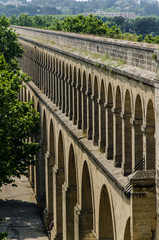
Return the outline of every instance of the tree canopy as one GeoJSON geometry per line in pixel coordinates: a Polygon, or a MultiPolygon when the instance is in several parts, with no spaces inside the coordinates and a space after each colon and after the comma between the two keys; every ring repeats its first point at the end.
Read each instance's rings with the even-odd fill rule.
{"type": "Polygon", "coordinates": [[[20,177],[21,174],[27,174],[27,169],[30,164],[35,164],[34,156],[39,149],[39,144],[34,142],[27,141],[27,139],[32,138],[33,140],[35,134],[39,128],[39,116],[36,112],[36,110],[32,108],[32,102],[21,102],[18,97],[21,87],[31,79],[27,75],[20,72],[20,69],[18,64],[17,57],[22,57],[23,50],[21,46],[18,44],[16,35],[10,27],[9,29],[9,23],[5,17],[1,17],[0,20],[0,88],[0,156],[0,186],[14,182],[12,178],[13,176],[20,177]]]}

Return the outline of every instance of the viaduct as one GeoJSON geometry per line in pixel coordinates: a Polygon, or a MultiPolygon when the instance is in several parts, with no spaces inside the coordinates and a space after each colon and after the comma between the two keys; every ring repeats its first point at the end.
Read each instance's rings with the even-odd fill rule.
{"type": "Polygon", "coordinates": [[[41,131],[36,135],[36,140],[40,142],[42,147],[38,156],[38,165],[30,167],[30,180],[37,198],[40,209],[44,211],[45,224],[49,225],[53,220],[53,227],[51,231],[51,239],[60,240],[159,240],[159,64],[159,55],[158,46],[144,43],[136,43],[120,40],[116,40],[99,37],[13,26],[19,34],[19,40],[25,50],[24,56],[20,63],[23,71],[27,73],[32,77],[32,81],[22,88],[20,97],[24,101],[32,100],[34,106],[40,114],[41,120],[41,131]]]}

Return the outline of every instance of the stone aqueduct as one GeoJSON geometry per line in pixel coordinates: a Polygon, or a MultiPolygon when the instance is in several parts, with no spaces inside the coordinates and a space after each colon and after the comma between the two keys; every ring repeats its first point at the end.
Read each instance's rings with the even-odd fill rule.
{"type": "Polygon", "coordinates": [[[36,137],[41,143],[42,147],[38,156],[39,161],[36,167],[30,166],[30,180],[33,186],[40,207],[44,212],[46,225],[54,220],[54,226],[51,232],[51,239],[80,240],[94,239],[107,240],[148,240],[159,239],[158,226],[158,158],[159,151],[158,122],[159,97],[158,90],[158,52],[156,46],[123,42],[114,40],[92,39],[85,36],[26,28],[16,27],[17,32],[21,34],[19,40],[26,51],[21,62],[22,70],[32,76],[32,82],[27,83],[27,88],[23,88],[21,92],[21,100],[26,101],[32,100],[35,108],[39,111],[41,118],[41,132],[36,137]],[[109,58],[102,62],[102,55],[109,53],[109,58]],[[118,61],[124,57],[124,63],[118,61]],[[156,57],[154,61],[151,54],[156,57]],[[82,46],[84,51],[80,53],[82,46]],[[113,57],[109,63],[106,62],[113,57]],[[94,47],[94,43],[99,45],[94,47]],[[97,51],[98,55],[93,53],[97,51]]]}

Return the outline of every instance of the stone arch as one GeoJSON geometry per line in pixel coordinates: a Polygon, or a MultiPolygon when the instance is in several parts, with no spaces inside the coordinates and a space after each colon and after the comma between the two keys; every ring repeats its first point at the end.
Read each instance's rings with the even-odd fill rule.
{"type": "Polygon", "coordinates": [[[141,129],[141,127],[143,123],[143,114],[141,98],[139,95],[137,95],[135,103],[135,119],[134,123],[135,139],[135,152],[134,167],[137,167],[143,159],[143,133],[141,129]]]}
{"type": "Polygon", "coordinates": [[[126,224],[124,236],[124,240],[131,240],[131,236],[130,225],[130,217],[129,217],[126,224]]]}
{"type": "Polygon", "coordinates": [[[114,132],[115,130],[114,139],[114,162],[116,167],[120,167],[121,166],[122,158],[122,120],[120,115],[122,107],[121,96],[121,92],[119,86],[118,86],[116,90],[116,96],[115,103],[114,114],[115,126],[114,132]]]}
{"type": "Polygon", "coordinates": [[[53,91],[54,85],[53,87],[54,82],[53,73],[53,57],[51,53],[50,58],[50,98],[53,102],[53,91]]]}
{"type": "Polygon", "coordinates": [[[77,124],[77,87],[76,89],[77,85],[77,77],[76,73],[77,75],[76,68],[74,65],[73,74],[73,123],[76,124],[77,124]]]}
{"type": "Polygon", "coordinates": [[[65,100],[66,106],[65,104],[66,109],[65,107],[65,112],[66,116],[68,116],[69,110],[69,97],[68,82],[68,63],[66,63],[66,70],[65,75],[66,73],[65,78],[65,98],[66,96],[65,100]]]}
{"type": "Polygon", "coordinates": [[[66,195],[66,224],[67,240],[73,240],[75,239],[74,232],[74,207],[76,206],[77,200],[77,183],[76,170],[75,157],[73,148],[72,144],[71,144],[69,152],[68,170],[68,187],[66,195]]]}
{"type": "MultiPolygon", "coordinates": [[[[35,165],[30,165],[30,181],[33,189],[34,189],[35,181],[35,165]]],[[[32,103],[31,108],[33,108],[34,110],[35,106],[34,95],[33,97],[32,95],[32,103]]],[[[31,142],[34,142],[35,138],[36,137],[32,135],[31,138],[31,142]]]]}
{"type": "Polygon", "coordinates": [[[99,116],[98,101],[97,103],[98,99],[98,85],[97,78],[95,75],[94,82],[94,92],[93,107],[93,116],[94,120],[93,125],[93,141],[94,145],[98,145],[99,135],[99,116]]]}
{"type": "Polygon", "coordinates": [[[87,130],[87,104],[86,89],[86,74],[84,70],[83,75],[83,86],[81,90],[82,90],[82,117],[83,115],[82,122],[82,129],[85,134],[87,130]]]}
{"type": "Polygon", "coordinates": [[[46,185],[47,197],[46,202],[48,214],[48,223],[50,223],[53,218],[53,169],[55,162],[55,144],[54,129],[53,122],[51,118],[49,129],[49,150],[47,155],[46,164],[47,169],[46,170],[46,185]]]}
{"type": "Polygon", "coordinates": [[[46,206],[46,180],[45,176],[46,178],[45,165],[45,155],[47,151],[47,123],[45,110],[43,111],[42,126],[42,139],[41,156],[39,165],[40,171],[40,176],[41,182],[40,180],[41,190],[41,200],[43,203],[42,209],[43,207],[43,210],[46,206]]]}
{"type": "Polygon", "coordinates": [[[58,74],[58,69],[59,71],[58,67],[59,69],[58,62],[58,58],[56,55],[56,67],[55,72],[56,70],[55,77],[55,102],[56,106],[58,106],[58,102],[59,98],[58,99],[59,89],[58,74]]]}
{"type": "Polygon", "coordinates": [[[62,111],[64,114],[65,110],[65,79],[64,81],[65,75],[65,64],[63,60],[62,65],[62,80],[61,78],[62,84],[61,83],[62,94],[61,92],[62,96],[62,111]]]}
{"type": "Polygon", "coordinates": [[[39,66],[39,80],[40,84],[39,82],[40,91],[42,88],[42,53],[40,49],[39,51],[39,63],[41,63],[37,66],[39,66]]]}
{"type": "Polygon", "coordinates": [[[155,168],[155,136],[154,138],[155,130],[155,116],[153,104],[151,98],[148,102],[147,107],[146,124],[146,128],[145,132],[146,136],[146,170],[153,169],[155,168]]]}
{"type": "MultiPolygon", "coordinates": [[[[38,160],[36,165],[35,166],[35,179],[34,188],[35,194],[39,200],[40,194],[40,166],[39,168],[40,164],[40,150],[36,155],[36,159],[38,160]]],[[[35,136],[35,141],[39,143],[40,143],[41,135],[41,131],[39,130],[35,136]]],[[[41,121],[41,111],[39,101],[37,104],[37,112],[39,113],[40,117],[40,123],[41,121]]]]}
{"type": "Polygon", "coordinates": [[[100,197],[99,214],[99,239],[111,239],[113,240],[114,238],[113,226],[113,222],[111,208],[109,196],[107,189],[105,185],[103,185],[101,191],[100,197]]]}
{"type": "Polygon", "coordinates": [[[79,238],[80,240],[87,239],[87,237],[94,239],[92,234],[93,226],[93,211],[92,198],[92,194],[90,176],[88,166],[86,162],[86,160],[83,166],[82,181],[82,190],[81,197],[82,197],[81,201],[82,209],[80,217],[79,232],[79,238]]]}
{"type": "Polygon", "coordinates": [[[132,114],[131,98],[129,90],[126,90],[125,96],[124,109],[124,116],[123,114],[124,122],[124,149],[122,158],[123,158],[122,164],[123,170],[123,174],[126,175],[130,174],[132,171],[132,126],[130,122],[130,121],[132,114]]]}
{"type": "Polygon", "coordinates": [[[59,89],[58,97],[59,97],[58,101],[59,109],[61,109],[62,100],[62,96],[61,83],[61,61],[59,58],[59,62],[58,75],[58,85],[59,83],[58,91],[59,89]]]}
{"type": "Polygon", "coordinates": [[[105,105],[105,90],[104,83],[103,79],[101,83],[100,94],[100,98],[99,102],[100,110],[99,125],[100,130],[99,132],[100,134],[99,135],[100,137],[99,142],[100,140],[99,145],[101,150],[104,151],[105,151],[106,143],[106,117],[104,103],[105,105]]]}
{"type": "Polygon", "coordinates": [[[77,125],[78,129],[81,129],[82,119],[82,103],[81,88],[81,73],[79,68],[78,72],[78,76],[77,91],[77,104],[78,102],[77,107],[77,125]]]}
{"type": "Polygon", "coordinates": [[[107,153],[106,155],[107,159],[113,159],[113,114],[112,110],[113,104],[113,93],[112,86],[109,82],[108,88],[107,105],[107,128],[108,126],[107,133],[107,140],[106,138],[107,144],[107,153]]]}
{"type": "Polygon", "coordinates": [[[62,209],[62,186],[65,180],[65,176],[64,157],[65,159],[64,146],[63,139],[61,130],[60,129],[58,140],[58,169],[56,175],[56,226],[57,240],[59,236],[60,237],[62,238],[63,234],[63,226],[62,209]]]}
{"type": "Polygon", "coordinates": [[[46,73],[47,69],[46,71],[47,64],[46,62],[47,60],[47,56],[46,58],[47,54],[48,53],[44,52],[44,57],[43,62],[44,60],[43,71],[43,76],[44,88],[44,92],[46,95],[46,80],[47,78],[46,73]]]}
{"type": "Polygon", "coordinates": [[[87,135],[88,139],[92,139],[92,130],[93,126],[92,121],[92,98],[91,100],[92,92],[92,86],[91,75],[89,74],[88,80],[88,84],[87,97],[88,95],[87,100],[88,113],[86,114],[88,114],[87,121],[87,135]]]}
{"type": "Polygon", "coordinates": [[[69,119],[72,120],[73,112],[73,99],[72,84],[72,67],[70,64],[69,71],[69,119]]]}

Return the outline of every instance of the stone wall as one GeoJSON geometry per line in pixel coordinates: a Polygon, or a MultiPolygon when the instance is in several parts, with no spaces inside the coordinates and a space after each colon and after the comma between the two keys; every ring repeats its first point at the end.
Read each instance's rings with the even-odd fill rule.
{"type": "Polygon", "coordinates": [[[17,33],[21,34],[21,35],[38,39],[42,39],[48,41],[54,42],[64,46],[70,46],[74,48],[83,49],[86,51],[91,52],[101,53],[106,55],[113,59],[118,60],[123,60],[126,64],[145,69],[154,72],[158,72],[158,45],[143,43],[132,42],[123,40],[111,39],[89,35],[71,33],[55,31],[44,30],[40,29],[16,26],[13,26],[14,29],[16,29],[17,33]]]}

